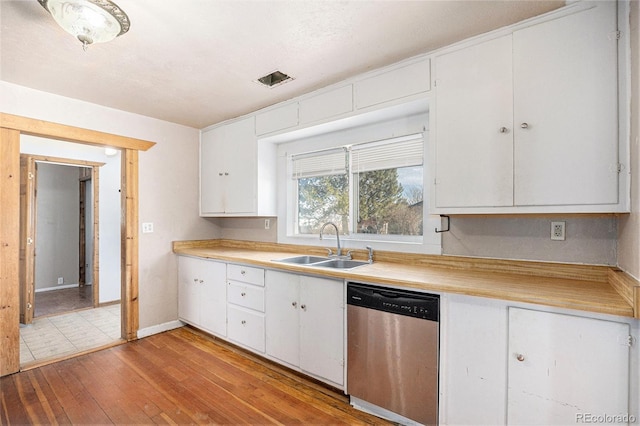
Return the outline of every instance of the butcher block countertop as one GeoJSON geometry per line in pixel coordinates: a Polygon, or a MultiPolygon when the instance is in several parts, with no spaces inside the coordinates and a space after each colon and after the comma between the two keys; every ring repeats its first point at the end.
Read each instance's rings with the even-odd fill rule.
{"type": "MultiPolygon", "coordinates": [[[[629,317],[640,318],[640,283],[628,274],[615,268],[604,266],[472,258],[453,256],[426,255],[378,251],[374,252],[374,263],[347,270],[340,270],[282,263],[276,260],[299,255],[326,255],[326,250],[320,247],[303,246],[230,240],[174,241],[172,250],[178,254],[218,260],[300,273],[429,291],[484,297],[629,317]]],[[[366,261],[368,253],[364,250],[353,250],[353,259],[366,261]]]]}

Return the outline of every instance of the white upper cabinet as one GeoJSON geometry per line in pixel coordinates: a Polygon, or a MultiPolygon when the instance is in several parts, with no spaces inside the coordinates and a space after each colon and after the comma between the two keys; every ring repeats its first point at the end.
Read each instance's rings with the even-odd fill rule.
{"type": "Polygon", "coordinates": [[[515,172],[515,205],[553,205],[616,204],[618,200],[618,148],[617,75],[616,1],[580,13],[515,32],[513,36],[514,108],[515,161],[517,165],[515,172]]]}
{"type": "Polygon", "coordinates": [[[430,61],[427,57],[420,60],[361,80],[354,83],[355,101],[355,105],[356,109],[361,109],[417,94],[429,91],[431,87],[430,82],[430,61]]]}
{"type": "Polygon", "coordinates": [[[256,114],[255,131],[255,135],[262,135],[290,128],[297,126],[299,121],[298,112],[298,102],[294,102],[256,114]]]}
{"type": "Polygon", "coordinates": [[[437,156],[436,167],[436,206],[441,207],[492,206],[511,206],[513,202],[513,90],[511,64],[512,36],[506,36],[441,56],[436,59],[436,121],[437,156]]]}
{"type": "Polygon", "coordinates": [[[201,216],[240,216],[275,215],[275,148],[269,144],[258,144],[255,132],[254,116],[202,131],[200,154],[200,194],[201,198],[200,211],[201,216]]]}
{"type": "Polygon", "coordinates": [[[316,122],[347,113],[353,111],[353,86],[350,85],[334,89],[300,101],[299,104],[299,115],[300,123],[304,124],[316,122]]]}
{"type": "Polygon", "coordinates": [[[614,212],[626,209],[619,193],[618,109],[617,18],[616,2],[601,2],[588,9],[518,30],[508,35],[437,56],[435,62],[436,106],[435,110],[434,213],[528,212],[614,212]]]}

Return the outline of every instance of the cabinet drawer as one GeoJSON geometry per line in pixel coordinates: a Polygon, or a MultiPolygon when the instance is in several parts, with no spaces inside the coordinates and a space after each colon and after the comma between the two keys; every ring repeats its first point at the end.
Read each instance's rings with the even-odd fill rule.
{"type": "Polygon", "coordinates": [[[228,338],[236,342],[256,350],[263,353],[265,349],[265,319],[264,314],[259,313],[231,305],[228,308],[228,338]]]}
{"type": "Polygon", "coordinates": [[[239,265],[227,264],[227,278],[230,280],[253,284],[255,285],[264,286],[264,269],[245,266],[239,265]]]}
{"type": "Polygon", "coordinates": [[[252,285],[245,284],[232,281],[229,281],[227,294],[228,302],[258,311],[264,312],[265,301],[264,300],[264,287],[259,287],[252,285]]]}

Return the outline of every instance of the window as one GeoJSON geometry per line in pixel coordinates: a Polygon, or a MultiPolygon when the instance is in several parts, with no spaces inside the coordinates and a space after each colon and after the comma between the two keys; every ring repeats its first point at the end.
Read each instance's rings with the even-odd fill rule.
{"type": "Polygon", "coordinates": [[[422,133],[387,140],[295,155],[291,157],[291,176],[294,181],[294,193],[289,211],[295,214],[294,232],[298,235],[317,234],[324,223],[332,222],[337,225],[342,235],[349,235],[357,239],[370,239],[420,241],[423,233],[423,181],[423,159],[424,145],[422,133]]]}
{"type": "Polygon", "coordinates": [[[327,222],[333,222],[339,227],[341,234],[349,233],[349,181],[347,172],[348,160],[346,148],[339,148],[330,150],[292,156],[293,179],[297,181],[296,190],[296,234],[318,234],[322,225],[327,222]]]}
{"type": "Polygon", "coordinates": [[[424,147],[422,135],[413,135],[406,137],[366,144],[354,145],[351,149],[352,170],[354,183],[354,208],[357,227],[356,234],[376,234],[410,236],[421,236],[423,225],[423,153],[424,147]]]}

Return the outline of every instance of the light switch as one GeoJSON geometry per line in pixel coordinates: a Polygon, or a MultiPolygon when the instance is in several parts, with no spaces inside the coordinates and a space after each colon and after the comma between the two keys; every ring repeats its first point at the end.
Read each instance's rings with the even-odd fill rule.
{"type": "Polygon", "coordinates": [[[149,223],[142,223],[142,233],[153,233],[154,231],[153,223],[147,222],[149,223]]]}

